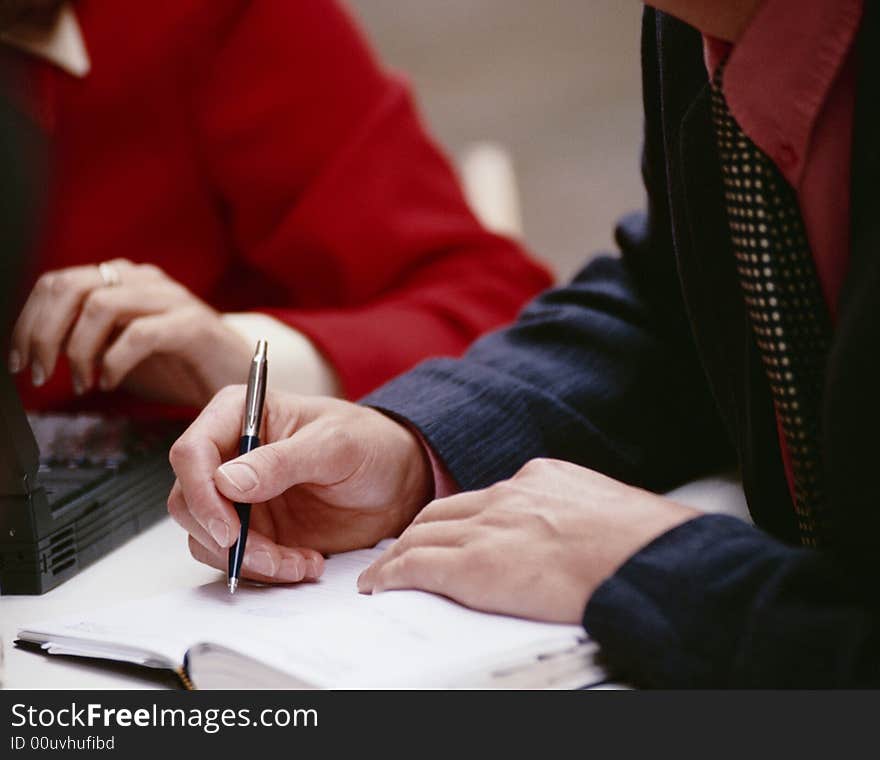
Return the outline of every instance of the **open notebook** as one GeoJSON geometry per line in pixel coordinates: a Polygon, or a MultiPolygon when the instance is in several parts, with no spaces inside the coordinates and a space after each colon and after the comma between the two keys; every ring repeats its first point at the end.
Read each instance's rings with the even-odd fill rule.
{"type": "Polygon", "coordinates": [[[433,594],[402,590],[365,597],[356,591],[356,578],[384,549],[385,545],[330,557],[320,582],[283,587],[243,586],[231,597],[223,581],[31,626],[19,631],[20,640],[41,645],[47,653],[110,659],[177,671],[186,685],[203,688],[576,688],[600,683],[606,676],[593,660],[596,648],[579,626],[547,624],[475,612],[433,594]]]}

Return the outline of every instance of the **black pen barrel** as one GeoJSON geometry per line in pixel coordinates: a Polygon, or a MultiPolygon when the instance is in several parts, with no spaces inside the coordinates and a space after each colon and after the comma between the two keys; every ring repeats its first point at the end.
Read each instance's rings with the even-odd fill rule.
{"type": "MultiPolygon", "coordinates": [[[[229,548],[228,563],[228,578],[240,579],[241,569],[245,553],[250,515],[251,505],[242,503],[233,503],[240,521],[240,531],[238,540],[229,548]]],[[[239,455],[243,455],[260,446],[260,439],[256,436],[244,435],[240,438],[239,447],[239,455]]]]}

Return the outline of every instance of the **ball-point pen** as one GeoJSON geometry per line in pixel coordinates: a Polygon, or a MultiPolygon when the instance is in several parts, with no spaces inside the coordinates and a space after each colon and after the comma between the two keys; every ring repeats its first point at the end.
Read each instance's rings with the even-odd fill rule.
{"type": "MultiPolygon", "coordinates": [[[[262,420],[266,388],[267,366],[267,341],[259,340],[249,371],[242,429],[239,444],[239,456],[248,453],[260,445],[260,428],[262,420]]],[[[251,504],[233,503],[240,521],[240,532],[236,543],[229,549],[228,560],[228,589],[230,594],[234,594],[238,585],[246,546],[251,504]]]]}

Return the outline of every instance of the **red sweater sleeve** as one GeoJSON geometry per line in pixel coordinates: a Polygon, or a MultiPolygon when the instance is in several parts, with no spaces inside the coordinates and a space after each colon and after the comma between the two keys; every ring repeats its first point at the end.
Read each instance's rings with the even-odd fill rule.
{"type": "Polygon", "coordinates": [[[452,168],[421,123],[406,84],[381,69],[348,16],[337,3],[324,0],[265,0],[245,4],[214,59],[197,102],[206,167],[228,213],[237,248],[248,263],[279,284],[292,308],[264,309],[309,336],[335,367],[348,397],[358,397],[428,356],[459,353],[480,333],[511,320],[523,302],[550,283],[549,274],[512,241],[484,230],[470,212],[452,168]]]}

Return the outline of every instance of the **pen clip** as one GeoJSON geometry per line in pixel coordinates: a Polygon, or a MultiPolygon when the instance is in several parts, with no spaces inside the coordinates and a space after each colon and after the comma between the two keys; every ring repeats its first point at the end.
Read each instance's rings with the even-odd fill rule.
{"type": "Polygon", "coordinates": [[[242,429],[242,436],[259,436],[261,421],[266,389],[267,361],[267,341],[261,339],[257,344],[255,353],[250,368],[247,387],[247,391],[242,429]]]}

